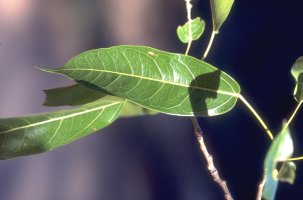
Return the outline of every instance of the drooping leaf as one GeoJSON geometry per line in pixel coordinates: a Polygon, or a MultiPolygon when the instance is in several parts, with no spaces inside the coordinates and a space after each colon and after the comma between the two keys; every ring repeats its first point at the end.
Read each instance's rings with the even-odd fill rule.
{"type": "MultiPolygon", "coordinates": [[[[104,100],[117,101],[122,101],[123,99],[107,94],[106,91],[97,91],[77,84],[69,86],[59,88],[49,89],[44,91],[46,96],[44,104],[46,106],[73,106],[82,105],[100,99],[104,100]]],[[[120,113],[120,117],[132,117],[146,115],[153,115],[158,113],[158,112],[150,110],[134,104],[126,100],[120,113]]]]}
{"type": "Polygon", "coordinates": [[[234,2],[234,0],[210,0],[212,16],[213,27],[213,31],[218,31],[228,16],[232,6],[234,2]]]}
{"type": "Polygon", "coordinates": [[[264,164],[264,172],[266,176],[266,182],[263,191],[263,198],[267,200],[273,200],[275,197],[279,179],[278,180],[279,169],[277,169],[277,162],[281,162],[285,161],[289,158],[290,158],[293,152],[293,143],[290,132],[289,127],[285,128],[283,126],[282,130],[276,137],[272,143],[266,155],[265,161],[264,164]]]}
{"type": "Polygon", "coordinates": [[[282,182],[286,182],[290,184],[293,184],[295,180],[296,174],[296,166],[294,162],[291,162],[290,161],[283,163],[283,164],[278,174],[278,180],[282,182]]]}
{"type": "Polygon", "coordinates": [[[137,46],[118,46],[110,48],[97,49],[84,52],[68,61],[64,66],[58,69],[43,69],[48,72],[63,74],[75,80],[80,84],[96,90],[100,89],[105,90],[115,96],[126,99],[146,108],[168,114],[187,116],[210,116],[222,114],[227,112],[233,108],[240,92],[240,88],[236,81],[228,75],[207,63],[186,55],[170,53],[147,47],[137,46]]]}
{"type": "Polygon", "coordinates": [[[299,102],[303,100],[303,56],[298,58],[292,67],[291,72],[296,81],[296,87],[295,85],[294,95],[295,99],[299,102]]]}
{"type": "MultiPolygon", "coordinates": [[[[191,37],[192,41],[198,40],[202,35],[204,31],[205,27],[205,21],[198,17],[191,21],[191,26],[192,32],[191,37]]],[[[178,38],[179,38],[181,42],[186,43],[188,43],[190,39],[189,36],[189,22],[186,22],[184,25],[180,26],[178,26],[177,31],[178,38]]]]}
{"type": "Polygon", "coordinates": [[[59,147],[103,128],[110,124],[118,117],[124,101],[98,101],[83,105],[82,107],[69,110],[58,111],[47,113],[29,116],[13,118],[0,119],[0,159],[6,159],[14,157],[39,153],[59,147]]]}

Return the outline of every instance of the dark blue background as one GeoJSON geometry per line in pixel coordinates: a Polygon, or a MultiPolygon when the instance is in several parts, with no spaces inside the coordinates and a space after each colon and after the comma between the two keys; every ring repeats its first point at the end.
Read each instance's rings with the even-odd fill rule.
{"type": "MultiPolygon", "coordinates": [[[[240,84],[242,88],[242,93],[257,109],[266,120],[272,130],[276,135],[281,127],[282,120],[289,117],[296,105],[292,95],[294,87],[294,81],[290,73],[290,69],[295,60],[303,53],[302,3],[298,1],[282,2],[277,1],[273,3],[268,1],[239,1],[235,3],[229,18],[223,26],[220,33],[216,39],[210,54],[207,60],[233,76],[240,84]]],[[[215,155],[216,160],[236,199],[253,199],[256,192],[256,184],[260,179],[262,162],[269,144],[266,134],[243,105],[240,101],[237,106],[229,114],[209,119],[199,119],[200,123],[215,155]]],[[[297,164],[297,179],[294,185],[280,184],[277,199],[299,199],[302,186],[302,165],[300,160],[297,164]]],[[[295,143],[295,155],[301,155],[303,151],[302,146],[302,134],[303,126],[302,122],[303,113],[299,112],[291,127],[292,133],[295,143]]],[[[205,3],[199,2],[199,12],[203,15],[207,12],[205,3]]]]}

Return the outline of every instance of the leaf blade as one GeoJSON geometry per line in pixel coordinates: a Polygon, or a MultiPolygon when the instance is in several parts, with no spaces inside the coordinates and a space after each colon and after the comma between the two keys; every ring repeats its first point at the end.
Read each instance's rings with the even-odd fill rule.
{"type": "Polygon", "coordinates": [[[191,57],[180,54],[169,53],[148,47],[138,46],[117,46],[115,47],[91,50],[83,53],[71,59],[62,67],[54,70],[50,69],[41,69],[48,72],[63,74],[75,80],[82,85],[94,89],[99,88],[107,91],[112,94],[121,98],[125,98],[143,107],[168,114],[184,116],[211,116],[225,113],[232,109],[236,102],[240,92],[240,88],[236,81],[228,75],[207,63],[191,57]]]}
{"type": "Polygon", "coordinates": [[[279,172],[278,177],[279,181],[284,182],[286,182],[290,184],[293,184],[295,180],[296,175],[295,171],[296,173],[296,164],[294,162],[286,161],[282,166],[279,172]]]}
{"type": "MultiPolygon", "coordinates": [[[[205,22],[199,17],[196,18],[192,20],[191,21],[192,32],[191,37],[192,41],[198,40],[202,35],[204,31],[205,27],[205,22]]],[[[189,43],[190,39],[189,32],[189,23],[191,22],[186,22],[184,25],[180,26],[178,26],[177,30],[177,34],[180,41],[184,43],[189,43]]]]}
{"type": "Polygon", "coordinates": [[[263,198],[273,200],[275,197],[278,185],[279,177],[278,179],[279,171],[277,168],[277,165],[278,161],[285,161],[289,158],[290,158],[293,152],[293,142],[292,140],[290,131],[288,127],[285,128],[283,127],[281,132],[276,136],[269,149],[266,155],[266,157],[264,163],[264,172],[266,176],[266,181],[262,194],[263,198]]]}
{"type": "Polygon", "coordinates": [[[83,87],[78,84],[77,84],[72,85],[63,87],[44,90],[45,95],[45,99],[43,105],[48,107],[67,106],[76,106],[86,104],[104,97],[107,95],[104,93],[98,92],[85,87],[83,87]]]}
{"type": "Polygon", "coordinates": [[[299,102],[303,100],[303,56],[302,56],[298,58],[293,65],[291,70],[291,74],[292,74],[296,82],[296,85],[294,90],[294,94],[293,94],[295,99],[299,102]]]}
{"type": "Polygon", "coordinates": [[[228,16],[232,6],[234,2],[234,0],[210,0],[212,16],[213,30],[213,31],[218,32],[220,28],[228,16]]]}
{"type": "Polygon", "coordinates": [[[36,115],[13,118],[0,119],[0,159],[6,159],[14,157],[39,153],[57,148],[105,127],[113,122],[118,116],[124,101],[107,101],[105,102],[95,101],[79,108],[53,112],[36,115]]]}
{"type": "MultiPolygon", "coordinates": [[[[58,88],[44,90],[46,96],[44,104],[46,106],[76,106],[85,104],[100,99],[104,100],[123,101],[123,99],[110,95],[104,91],[96,91],[80,85],[76,84],[74,85],[58,88]]],[[[120,113],[119,117],[133,117],[147,115],[153,115],[158,114],[158,112],[151,110],[146,109],[142,107],[125,100],[125,102],[120,113]]]]}

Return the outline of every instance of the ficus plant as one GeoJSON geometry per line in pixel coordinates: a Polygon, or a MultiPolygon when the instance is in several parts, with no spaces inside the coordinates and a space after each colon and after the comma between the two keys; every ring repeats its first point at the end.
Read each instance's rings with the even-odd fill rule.
{"type": "Polygon", "coordinates": [[[212,33],[207,47],[203,54],[201,59],[188,55],[193,41],[200,39],[205,28],[205,22],[199,17],[192,19],[191,14],[192,5],[190,0],[185,0],[187,15],[187,22],[177,28],[177,34],[181,42],[187,44],[186,53],[172,53],[145,46],[117,46],[106,48],[95,49],[83,52],[70,59],[63,65],[56,69],[37,67],[42,71],[63,75],[75,81],[74,85],[58,88],[45,90],[45,106],[76,106],[69,109],[27,116],[0,119],[0,159],[7,159],[50,151],[97,131],[109,125],[119,118],[124,117],[164,114],[175,115],[191,119],[201,150],[207,161],[208,168],[213,178],[221,188],[226,199],[233,199],[225,181],[221,179],[217,170],[204,142],[201,129],[196,117],[210,117],[227,113],[235,106],[238,100],[242,102],[264,129],[264,131],[272,142],[264,156],[263,176],[256,194],[256,199],[274,199],[279,182],[286,182],[293,184],[295,179],[296,167],[294,161],[303,159],[300,157],[292,158],[294,148],[289,125],[299,109],[303,100],[303,56],[297,59],[290,70],[296,82],[294,97],[298,104],[290,119],[283,122],[281,131],[274,136],[262,118],[241,93],[240,86],[235,79],[211,64],[204,61],[208,54],[215,38],[229,14],[233,4],[234,0],[210,0],[210,5],[212,16],[212,33]]]}

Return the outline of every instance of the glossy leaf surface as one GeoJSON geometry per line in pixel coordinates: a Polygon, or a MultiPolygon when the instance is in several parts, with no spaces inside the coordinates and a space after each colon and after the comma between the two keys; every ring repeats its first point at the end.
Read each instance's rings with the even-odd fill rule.
{"type": "Polygon", "coordinates": [[[234,2],[234,0],[210,0],[211,5],[212,19],[213,25],[213,29],[214,31],[218,31],[228,16],[230,12],[232,6],[234,2]]]}
{"type": "Polygon", "coordinates": [[[63,74],[75,80],[80,84],[95,90],[105,90],[115,96],[126,99],[146,108],[168,114],[186,116],[211,116],[225,113],[232,109],[236,103],[240,88],[236,81],[228,75],[207,63],[199,60],[192,57],[179,54],[170,53],[147,47],[137,46],[117,46],[111,48],[97,49],[84,52],[68,61],[63,67],[54,70],[50,69],[44,69],[45,71],[63,74]]]}
{"type": "MultiPolygon", "coordinates": [[[[117,101],[122,101],[123,99],[109,95],[105,92],[93,90],[78,84],[70,86],[46,90],[44,91],[46,96],[44,104],[46,106],[73,106],[82,105],[100,99],[104,100],[117,101]]],[[[126,100],[120,113],[120,117],[132,117],[146,115],[153,115],[158,113],[158,112],[150,110],[134,104],[126,100]]]]}
{"type": "MultiPolygon", "coordinates": [[[[192,32],[191,37],[192,41],[197,40],[200,38],[204,31],[205,27],[205,22],[198,17],[191,21],[191,26],[192,32]]],[[[177,31],[178,38],[179,38],[181,42],[186,43],[187,43],[190,41],[189,32],[189,22],[187,22],[182,26],[178,26],[177,31]]]]}
{"type": "Polygon", "coordinates": [[[83,105],[82,107],[70,110],[58,111],[36,115],[14,118],[0,119],[0,159],[6,159],[18,156],[40,153],[46,151],[62,146],[105,127],[113,122],[118,117],[124,102],[122,101],[96,101],[91,103],[83,105]]]}
{"type": "Polygon", "coordinates": [[[264,164],[264,170],[266,177],[266,182],[263,191],[263,198],[267,200],[273,200],[275,197],[278,185],[278,181],[279,181],[278,177],[279,171],[277,168],[277,162],[279,161],[283,162],[290,158],[293,152],[293,143],[290,132],[288,128],[283,128],[283,129],[276,137],[272,143],[266,156],[264,164]]]}
{"type": "Polygon", "coordinates": [[[292,67],[291,72],[296,81],[296,87],[295,85],[294,95],[295,99],[299,102],[303,100],[303,57],[299,57],[296,61],[292,67]]]}

